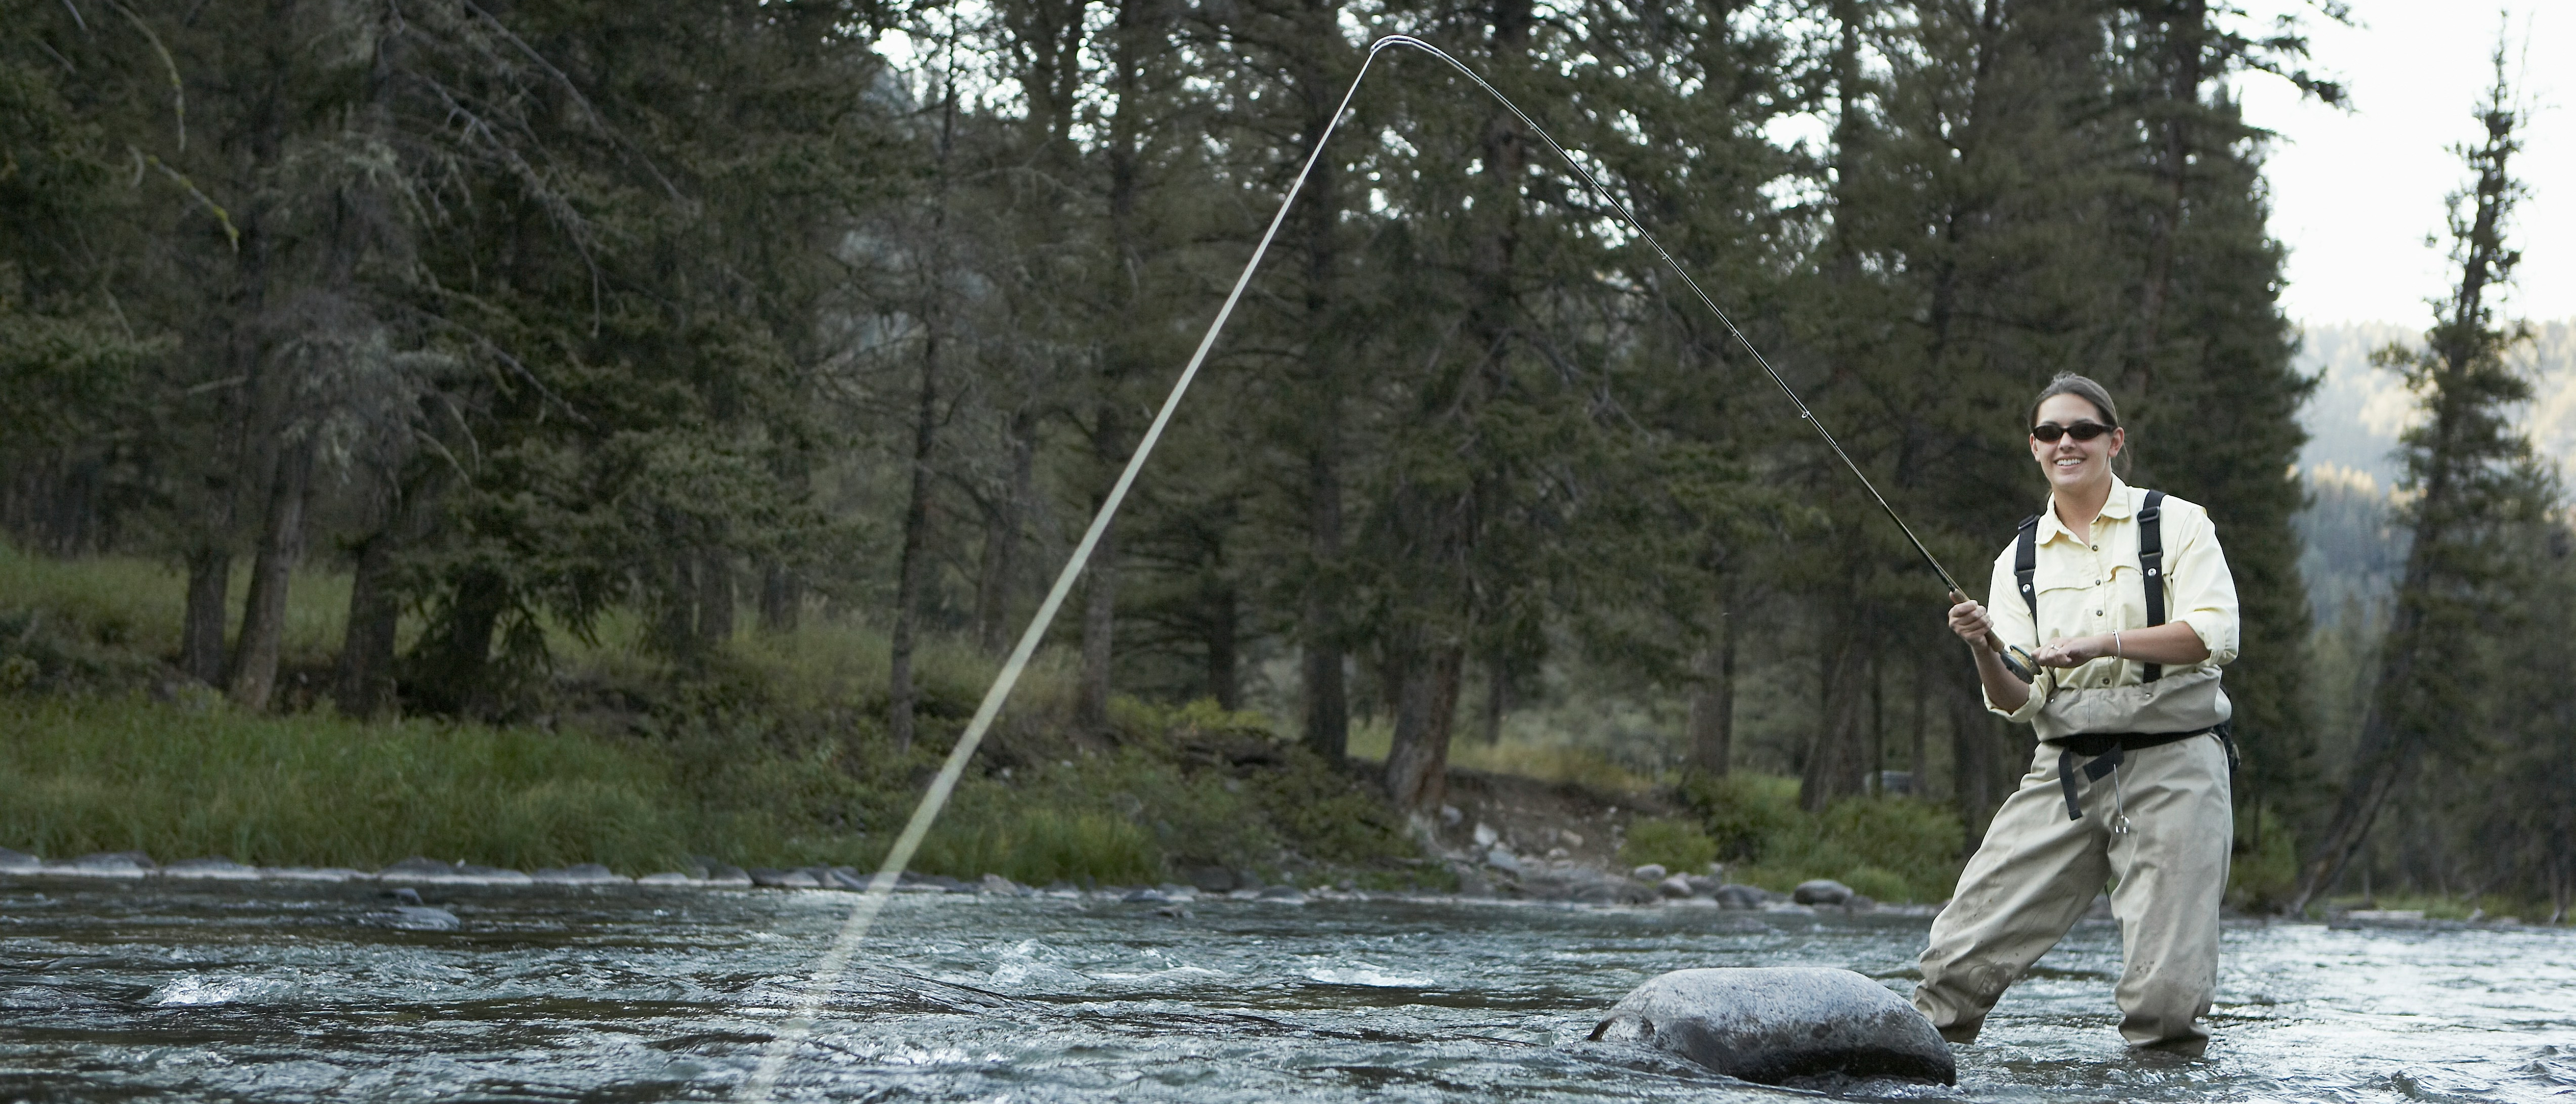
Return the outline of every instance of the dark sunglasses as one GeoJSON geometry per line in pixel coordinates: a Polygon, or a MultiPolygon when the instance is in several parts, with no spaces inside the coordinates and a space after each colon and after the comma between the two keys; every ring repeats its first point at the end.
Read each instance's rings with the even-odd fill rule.
{"type": "Polygon", "coordinates": [[[2061,426],[2052,422],[2039,424],[2031,430],[2031,436],[2043,443],[2054,444],[2065,436],[2071,436],[2079,442],[2088,442],[2113,431],[2116,427],[2089,421],[2080,421],[2070,426],[2061,426]]]}

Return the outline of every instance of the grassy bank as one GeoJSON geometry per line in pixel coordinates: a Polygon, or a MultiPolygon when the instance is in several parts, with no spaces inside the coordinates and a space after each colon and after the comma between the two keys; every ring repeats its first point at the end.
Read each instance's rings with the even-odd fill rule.
{"type": "MultiPolygon", "coordinates": [[[[932,767],[932,751],[894,759],[895,770],[856,770],[831,748],[738,750],[705,743],[413,721],[361,724],[324,714],[249,717],[214,702],[0,694],[0,842],[51,856],[142,849],[164,860],[218,854],[254,864],[377,867],[412,854],[524,869],[597,861],[631,874],[676,868],[698,853],[746,865],[873,864],[918,795],[910,780],[932,767]]],[[[1118,751],[969,779],[914,865],[966,878],[993,871],[1025,881],[1146,882],[1202,865],[1312,878],[1402,871],[1408,847],[1389,816],[1347,779],[1206,711],[1197,716],[1130,709],[1138,737],[1118,751]],[[1267,760],[1240,765],[1221,756],[1248,749],[1267,760]],[[1213,747],[1221,757],[1191,764],[1193,750],[1213,747]]]]}
{"type": "MultiPolygon", "coordinates": [[[[303,711],[245,714],[173,670],[184,580],[167,566],[127,557],[58,561],[0,546],[0,795],[0,845],[52,856],[139,849],[164,860],[218,854],[258,865],[378,866],[413,854],[523,869],[597,861],[629,874],[672,869],[701,853],[746,866],[877,863],[995,672],[990,657],[936,640],[917,655],[922,738],[899,750],[884,735],[886,638],[862,625],[822,623],[780,635],[744,635],[713,656],[680,669],[640,648],[635,626],[613,618],[586,642],[563,635],[552,674],[506,725],[415,719],[367,723],[341,717],[308,691],[303,711]]],[[[1040,659],[913,866],[966,878],[992,871],[1024,881],[1151,882],[1205,868],[1398,885],[1430,876],[1398,822],[1358,779],[1277,738],[1261,717],[1119,701],[1112,734],[1079,742],[1063,737],[1073,694],[1063,663],[1040,659]]],[[[347,582],[317,574],[297,578],[285,656],[288,669],[326,670],[339,636],[347,582]]]]}
{"type": "MultiPolygon", "coordinates": [[[[215,854],[257,864],[373,867],[414,854],[524,869],[596,861],[631,874],[672,868],[701,853],[744,865],[875,864],[995,672],[991,658],[955,642],[933,641],[917,657],[923,737],[899,750],[883,734],[887,638],[864,625],[815,621],[789,634],[747,634],[683,670],[641,648],[639,625],[613,617],[586,641],[560,636],[554,669],[511,724],[346,720],[318,701],[305,711],[248,715],[171,670],[184,580],[166,566],[133,559],[48,560],[0,546],[0,795],[0,845],[55,856],[138,848],[165,860],[215,854]]],[[[991,871],[1028,882],[1149,883],[1212,867],[1304,880],[1349,878],[1379,887],[1445,883],[1366,782],[1387,740],[1383,721],[1355,728],[1353,769],[1329,767],[1256,715],[1120,701],[1106,738],[1067,739],[1073,680],[1061,657],[1041,656],[915,863],[917,869],[969,878],[991,871]]],[[[1563,731],[1453,744],[1453,766],[1565,784],[1585,815],[1626,808],[1617,861],[1695,871],[1722,859],[1733,878],[1777,889],[1828,876],[1884,901],[1940,901],[1956,884],[1963,830],[1946,805],[1900,799],[1853,799],[1817,815],[1798,809],[1796,780],[1744,773],[1711,781],[1645,774],[1563,731]]],[[[328,669],[347,595],[345,580],[307,575],[294,590],[287,662],[309,673],[328,669]]],[[[2288,834],[2274,828],[2271,847],[2238,861],[2239,897],[2261,896],[2289,876],[2288,834]]]]}

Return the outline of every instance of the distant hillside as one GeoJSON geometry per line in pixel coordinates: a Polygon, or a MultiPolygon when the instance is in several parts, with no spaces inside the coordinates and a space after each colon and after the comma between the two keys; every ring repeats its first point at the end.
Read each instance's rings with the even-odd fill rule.
{"type": "MultiPolygon", "coordinates": [[[[2305,546],[2300,565],[2319,625],[2334,625],[2350,612],[2367,610],[2387,592],[2403,562],[2405,535],[2390,528],[2389,506],[2400,472],[2394,453],[2400,433],[2420,416],[2413,398],[2395,372],[2370,365],[2370,353],[2389,344],[2420,345],[2421,329],[2381,323],[2308,326],[2298,363],[2302,371],[2319,377],[2319,385],[2300,418],[2311,436],[2300,457],[2313,500],[2296,520],[2305,546]]],[[[2538,449],[2569,471],[2576,456],[2576,319],[2534,324],[2535,340],[2516,348],[2511,360],[2534,380],[2536,395],[2521,419],[2538,449]]]]}
{"type": "MultiPolygon", "coordinates": [[[[2303,469],[2332,464],[2368,474],[2384,488],[2394,485],[2399,470],[2391,454],[2400,432],[2418,416],[2414,400],[2394,372],[2370,365],[2370,353],[2391,343],[2420,346],[2421,327],[2374,323],[2307,326],[2297,364],[2303,372],[2320,377],[2319,386],[2300,417],[2311,438],[2301,455],[2303,469]]],[[[2537,446],[2565,466],[2576,453],[2576,318],[2534,324],[2535,340],[2517,347],[2510,359],[2534,379],[2537,394],[2524,418],[2537,446]]]]}

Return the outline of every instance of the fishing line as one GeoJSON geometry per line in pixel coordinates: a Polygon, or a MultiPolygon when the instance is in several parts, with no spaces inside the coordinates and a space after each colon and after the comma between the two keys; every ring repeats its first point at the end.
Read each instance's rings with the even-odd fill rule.
{"type": "Polygon", "coordinates": [[[1410,35],[1389,35],[1376,40],[1220,308],[1120,474],[908,822],[861,895],[829,949],[815,963],[786,1023],[764,1048],[761,1059],[735,1095],[744,1102],[767,1104],[785,1065],[812,1032],[815,1017],[838,988],[850,962],[963,774],[964,770],[1021,676],[1199,371],[1374,62],[1381,53],[1397,45],[1419,50],[1448,64],[1496,100],[1553,151],[1644,240],[1756,362],[1862,484],[1955,596],[1965,593],[1762,354],[1639,219],[1532,118],[1471,68],[1439,48],[1410,35]]]}

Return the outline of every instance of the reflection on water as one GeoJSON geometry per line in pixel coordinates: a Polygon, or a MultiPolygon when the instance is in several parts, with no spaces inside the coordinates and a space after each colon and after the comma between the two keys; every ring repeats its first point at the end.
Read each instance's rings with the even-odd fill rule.
{"type": "MultiPolygon", "coordinates": [[[[1199,902],[1178,918],[1107,901],[908,895],[893,900],[858,970],[787,1075],[782,1096],[850,1100],[1788,1100],[1637,1050],[1581,1041],[1602,1009],[1653,973],[1707,964],[1844,966],[1907,988],[1926,920],[1736,914],[1696,908],[1616,910],[1410,902],[1199,902]]],[[[239,1099],[721,1100],[749,1068],[852,898],[839,893],[610,888],[427,893],[460,921],[453,931],[387,925],[394,904],[357,885],[112,883],[0,880],[0,1101],[172,1096],[239,1099]]],[[[1959,1092],[1876,1088],[1879,1095],[2006,1100],[2565,1101],[2576,1097],[2576,935],[2554,930],[2344,931],[2304,925],[2230,927],[2213,1045],[2205,1059],[2127,1053],[2114,1031],[2115,930],[2087,923],[2005,1000],[1979,1045],[1962,1048],[1959,1092]]]]}

